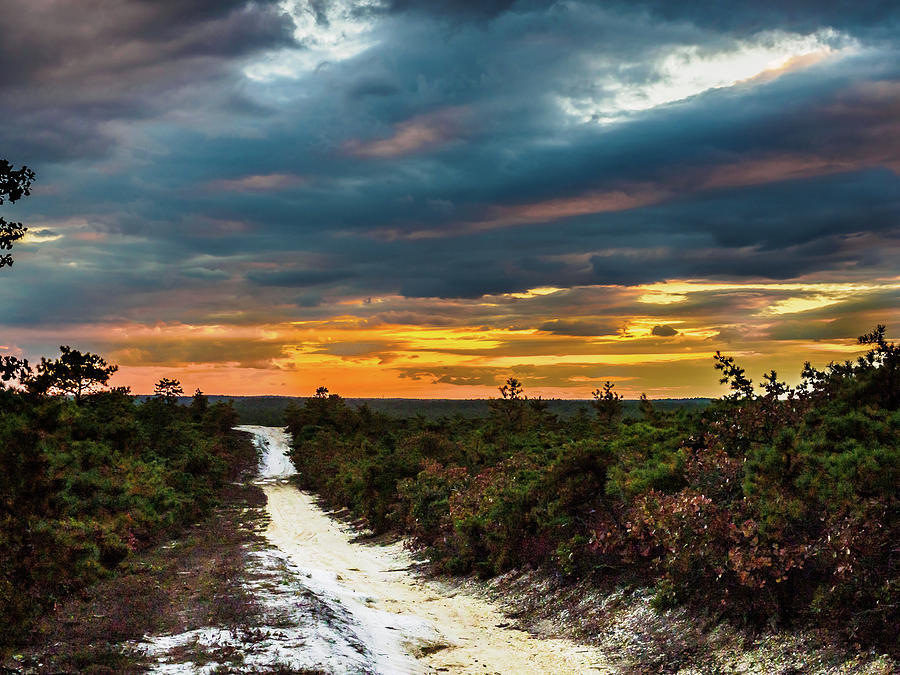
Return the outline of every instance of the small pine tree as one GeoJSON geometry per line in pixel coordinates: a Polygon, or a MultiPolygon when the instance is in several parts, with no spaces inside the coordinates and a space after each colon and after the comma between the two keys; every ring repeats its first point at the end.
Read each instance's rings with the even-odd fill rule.
{"type": "Polygon", "coordinates": [[[156,397],[171,403],[177,402],[178,397],[182,396],[184,392],[178,379],[162,378],[155,386],[154,393],[156,397]]]}
{"type": "Polygon", "coordinates": [[[641,393],[639,401],[639,410],[644,420],[651,423],[657,422],[658,417],[657,412],[651,401],[645,393],[641,393]]]}
{"type": "Polygon", "coordinates": [[[608,380],[603,386],[603,389],[597,389],[592,392],[594,399],[592,404],[596,410],[598,417],[605,426],[612,428],[622,416],[623,408],[622,402],[618,393],[613,391],[615,385],[608,380]]]}
{"type": "Polygon", "coordinates": [[[722,376],[720,379],[720,384],[728,384],[734,393],[724,397],[727,400],[737,401],[743,399],[753,400],[754,396],[752,382],[753,381],[746,377],[744,369],[736,365],[733,357],[727,357],[716,351],[714,368],[722,372],[722,376]]]}

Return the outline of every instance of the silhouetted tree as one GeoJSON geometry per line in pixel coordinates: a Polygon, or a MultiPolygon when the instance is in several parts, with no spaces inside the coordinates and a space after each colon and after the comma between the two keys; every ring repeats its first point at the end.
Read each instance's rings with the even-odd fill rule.
{"type": "Polygon", "coordinates": [[[198,387],[194,393],[190,407],[192,417],[196,421],[202,420],[204,416],[209,408],[209,399],[198,387]]]}
{"type": "Polygon", "coordinates": [[[314,395],[306,399],[302,407],[291,405],[285,412],[285,418],[286,424],[291,433],[300,433],[304,429],[310,434],[320,429],[345,430],[357,427],[358,417],[339,394],[330,394],[326,386],[320,386],[316,390],[314,395]]]}
{"type": "Polygon", "coordinates": [[[489,405],[492,415],[506,432],[513,432],[521,429],[525,416],[527,399],[524,395],[524,390],[521,382],[516,377],[509,377],[504,385],[497,388],[501,395],[501,399],[490,399],[489,405]]]}
{"type": "Polygon", "coordinates": [[[74,397],[76,403],[80,403],[83,396],[97,391],[107,383],[112,374],[118,370],[118,366],[109,364],[98,355],[73,349],[68,346],[60,346],[61,357],[52,361],[43,357],[35,375],[27,379],[26,386],[30,392],[41,394],[70,395],[74,397]]]}
{"type": "MultiPolygon", "coordinates": [[[[26,166],[16,169],[6,159],[0,159],[0,205],[7,201],[13,203],[22,197],[30,195],[30,187],[35,177],[34,172],[26,166]]],[[[10,251],[14,243],[23,237],[27,229],[21,222],[11,222],[0,216],[0,251],[10,251]]],[[[0,254],[0,268],[14,263],[10,254],[0,254]]]]}
{"type": "Polygon", "coordinates": [[[594,400],[592,403],[597,412],[598,417],[607,427],[611,427],[618,421],[622,414],[623,408],[620,396],[613,390],[615,385],[608,381],[603,385],[603,389],[597,389],[592,392],[594,400]]]}
{"type": "Polygon", "coordinates": [[[658,421],[658,414],[652,402],[645,393],[641,393],[639,401],[639,410],[641,413],[644,420],[648,422],[654,423],[658,421]]]}
{"type": "Polygon", "coordinates": [[[763,388],[765,392],[765,397],[771,399],[778,399],[789,392],[790,390],[787,384],[778,380],[776,370],[771,370],[770,372],[763,375],[763,388]]]}
{"type": "Polygon", "coordinates": [[[873,331],[858,337],[858,344],[872,345],[873,349],[861,359],[861,366],[867,366],[876,369],[877,375],[874,379],[875,388],[880,395],[881,402],[890,409],[896,409],[900,403],[900,346],[886,340],[886,326],[879,323],[873,331]]]}
{"type": "Polygon", "coordinates": [[[27,359],[19,359],[13,356],[2,356],[0,359],[0,381],[7,382],[11,380],[24,381],[33,373],[27,359]]]}
{"type": "Polygon", "coordinates": [[[541,396],[536,397],[528,400],[529,416],[532,420],[534,424],[548,426],[557,423],[557,416],[549,411],[549,405],[547,401],[543,400],[541,396]]]}
{"type": "Polygon", "coordinates": [[[178,379],[161,378],[155,386],[154,393],[156,397],[171,403],[177,402],[178,397],[185,394],[178,379]]]}
{"type": "Polygon", "coordinates": [[[513,377],[507,379],[506,383],[498,388],[504,400],[518,400],[522,398],[524,390],[520,381],[513,377]]]}
{"type": "Polygon", "coordinates": [[[744,369],[736,365],[733,357],[727,357],[716,351],[714,368],[722,372],[722,376],[720,379],[720,384],[728,384],[734,393],[723,398],[729,400],[736,401],[742,399],[753,399],[754,395],[753,391],[752,380],[746,377],[744,369]]]}

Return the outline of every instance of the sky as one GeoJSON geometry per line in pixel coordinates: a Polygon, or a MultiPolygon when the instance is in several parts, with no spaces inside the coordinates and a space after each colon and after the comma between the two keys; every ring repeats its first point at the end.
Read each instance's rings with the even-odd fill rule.
{"type": "Polygon", "coordinates": [[[821,366],[859,354],[854,338],[882,322],[895,337],[900,328],[900,2],[842,0],[760,0],[750,3],[635,1],[283,0],[7,0],[0,5],[0,156],[37,172],[33,195],[0,210],[31,229],[13,251],[15,265],[0,270],[0,353],[53,357],[62,343],[99,353],[120,367],[113,382],[143,394],[161,377],[177,377],[188,392],[309,395],[321,384],[344,396],[490,397],[508,376],[520,378],[530,396],[586,398],[607,379],[625,396],[684,397],[724,394],[710,357],[718,350],[734,356],[755,380],[772,369],[794,384],[805,360],[821,366]]]}

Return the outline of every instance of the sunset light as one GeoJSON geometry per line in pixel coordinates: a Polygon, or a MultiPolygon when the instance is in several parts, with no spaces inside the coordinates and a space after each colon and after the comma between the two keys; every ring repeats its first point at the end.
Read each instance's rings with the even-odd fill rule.
{"type": "Polygon", "coordinates": [[[5,352],[36,360],[66,343],[97,351],[119,366],[112,382],[143,394],[164,376],[211,393],[307,396],[321,385],[347,396],[452,398],[493,397],[507,377],[519,377],[530,395],[585,399],[606,380],[628,397],[694,397],[723,393],[711,360],[717,350],[739,357],[755,378],[772,368],[794,383],[805,359],[821,365],[858,354],[855,337],[879,323],[900,328],[897,221],[900,184],[897,60],[888,32],[835,12],[816,20],[737,8],[727,16],[650,3],[436,3],[282,0],[169,17],[163,10],[129,2],[74,37],[63,27],[81,20],[76,9],[57,7],[49,29],[43,2],[31,3],[17,22],[42,58],[28,64],[8,96],[3,152],[36,170],[33,194],[8,210],[29,228],[0,287],[5,352]],[[150,31],[156,20],[173,22],[163,33],[150,31]]]}
{"type": "Polygon", "coordinates": [[[900,2],[753,0],[1,0],[0,10],[0,673],[588,675],[654,673],[900,674],[900,2]]]}

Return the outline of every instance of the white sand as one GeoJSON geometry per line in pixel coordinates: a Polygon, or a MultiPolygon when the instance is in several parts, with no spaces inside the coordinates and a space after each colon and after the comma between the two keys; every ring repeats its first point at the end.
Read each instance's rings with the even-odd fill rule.
{"type": "MultiPolygon", "coordinates": [[[[260,477],[270,480],[263,487],[268,499],[267,511],[272,517],[265,537],[287,555],[307,576],[303,583],[328,603],[336,602],[351,615],[357,633],[373,655],[373,671],[392,675],[417,672],[557,674],[611,672],[598,650],[566,640],[536,638],[525,632],[505,627],[508,621],[496,607],[484,599],[450,589],[436,582],[424,580],[407,571],[412,562],[401,544],[380,546],[352,543],[353,533],[319,509],[312,497],[287,484],[271,482],[272,476],[265,473],[260,477]]],[[[279,467],[281,459],[267,455],[287,452],[283,431],[254,427],[265,454],[263,467],[279,467]]]]}
{"type": "Polygon", "coordinates": [[[141,642],[131,644],[142,650],[155,661],[148,672],[159,675],[188,673],[202,675],[214,673],[222,666],[227,666],[227,672],[267,672],[276,665],[297,670],[325,671],[331,673],[373,673],[377,671],[370,665],[373,659],[364,642],[366,636],[359,633],[353,616],[341,607],[324,601],[305,584],[306,578],[285,555],[276,549],[251,551],[253,575],[244,586],[263,609],[261,622],[250,627],[232,628],[207,626],[177,634],[147,637],[141,642]],[[207,655],[200,664],[192,661],[191,648],[195,646],[207,655]],[[239,665],[228,661],[231,654],[240,654],[239,665]]]}
{"type": "Polygon", "coordinates": [[[297,473],[287,454],[289,438],[284,428],[250,425],[242,425],[235,428],[253,434],[255,442],[260,449],[262,456],[259,471],[260,479],[285,479],[297,473]]]}

